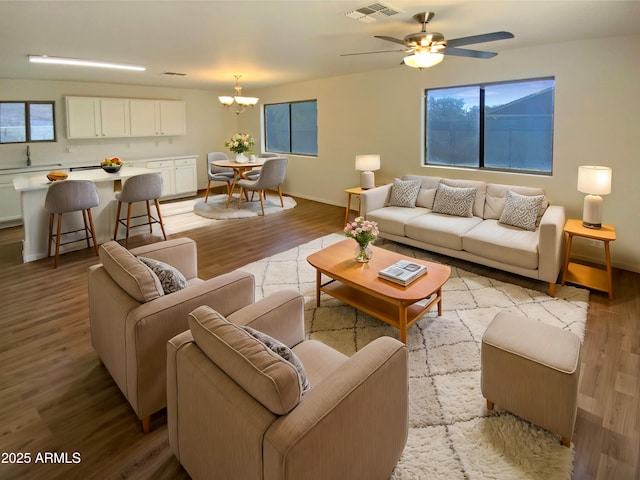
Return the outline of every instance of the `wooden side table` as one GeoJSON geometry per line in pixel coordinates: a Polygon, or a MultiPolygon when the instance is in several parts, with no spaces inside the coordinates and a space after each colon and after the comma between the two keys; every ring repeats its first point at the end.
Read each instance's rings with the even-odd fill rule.
{"type": "MultiPolygon", "coordinates": [[[[348,195],[348,199],[345,214],[345,219],[344,223],[347,224],[350,210],[351,210],[351,199],[352,195],[360,196],[364,190],[363,188],[359,187],[350,188],[345,190],[348,195]]],[[[359,200],[358,209],[358,216],[360,216],[360,202],[359,200]]]]}
{"type": "Polygon", "coordinates": [[[581,220],[575,219],[568,219],[563,230],[568,234],[568,239],[563,268],[562,280],[561,284],[563,285],[568,282],[608,293],[609,299],[613,299],[612,273],[609,242],[617,240],[614,226],[603,224],[600,229],[592,229],[584,227],[581,220]],[[606,269],[597,268],[573,262],[570,261],[570,252],[572,244],[572,238],[576,236],[604,242],[606,269]]]}

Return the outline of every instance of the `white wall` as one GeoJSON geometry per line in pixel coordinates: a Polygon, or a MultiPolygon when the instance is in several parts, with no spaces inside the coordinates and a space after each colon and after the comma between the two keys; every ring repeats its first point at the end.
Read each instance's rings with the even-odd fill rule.
{"type": "MultiPolygon", "coordinates": [[[[32,165],[61,163],[65,166],[97,164],[106,157],[119,156],[123,161],[157,157],[198,154],[198,161],[198,188],[206,188],[206,155],[208,151],[224,150],[224,141],[235,132],[236,115],[222,108],[215,92],[201,90],[149,87],[113,84],[0,79],[0,100],[55,100],[57,143],[30,143],[32,165]],[[187,136],[141,138],[126,138],[71,140],[67,139],[65,96],[94,96],[185,100],[187,107],[187,136]]],[[[26,144],[0,144],[0,168],[26,166],[26,144]]]]}
{"type": "MultiPolygon", "coordinates": [[[[604,198],[604,221],[616,226],[618,240],[611,244],[613,265],[640,273],[640,220],[638,214],[640,189],[635,185],[640,174],[637,127],[640,108],[640,90],[636,84],[640,74],[640,36],[555,44],[525,49],[509,50],[488,61],[449,57],[436,67],[422,71],[400,66],[372,73],[323,79],[252,91],[260,100],[260,104],[309,99],[318,99],[319,157],[291,156],[284,191],[290,194],[338,205],[346,204],[345,189],[359,184],[359,173],[354,170],[355,154],[381,153],[382,167],[376,176],[378,184],[408,173],[484,180],[491,182],[543,187],[552,203],[565,206],[568,217],[581,218],[584,195],[576,190],[578,165],[606,165],[613,168],[612,193],[604,198]],[[425,88],[540,77],[554,76],[556,80],[554,153],[554,171],[552,177],[421,166],[423,118],[422,96],[425,88]]],[[[33,162],[42,164],[57,161],[67,164],[99,161],[106,156],[119,156],[125,160],[157,156],[199,154],[199,187],[206,186],[206,152],[214,150],[226,151],[224,141],[237,131],[252,133],[260,141],[261,109],[257,107],[238,116],[221,108],[216,93],[212,91],[85,83],[0,80],[0,97],[4,100],[56,100],[58,143],[32,145],[33,162]],[[183,99],[187,102],[188,136],[174,138],[172,145],[167,139],[66,140],[64,101],[66,95],[183,99]]],[[[25,146],[21,145],[0,145],[0,165],[9,166],[25,162],[25,146]]],[[[602,264],[603,250],[576,241],[574,253],[602,264]]],[[[391,54],[389,62],[400,61],[391,54]]]]}
{"type": "MultiPolygon", "coordinates": [[[[640,90],[637,83],[640,76],[640,36],[558,44],[551,43],[540,47],[507,51],[490,60],[481,60],[447,57],[439,66],[421,71],[401,66],[373,73],[331,78],[254,91],[261,104],[308,99],[318,99],[319,153],[317,158],[291,156],[284,190],[291,194],[339,205],[346,203],[345,189],[359,184],[359,173],[354,170],[355,154],[381,153],[381,170],[375,174],[377,183],[383,183],[408,173],[484,180],[490,182],[543,187],[552,204],[565,205],[569,218],[581,218],[584,195],[576,190],[578,165],[605,165],[613,168],[612,193],[604,198],[604,222],[615,225],[618,240],[611,244],[613,265],[640,272],[640,221],[638,209],[640,194],[636,184],[640,175],[637,127],[640,110],[640,90]],[[494,172],[421,166],[423,119],[422,96],[425,88],[542,77],[554,76],[556,80],[555,105],[554,166],[553,176],[522,175],[494,172]]],[[[603,263],[603,251],[577,239],[571,253],[603,263]]],[[[260,133],[260,113],[256,110],[239,116],[239,129],[255,134],[260,133]]],[[[400,59],[392,56],[388,59],[392,64],[400,59]]]]}

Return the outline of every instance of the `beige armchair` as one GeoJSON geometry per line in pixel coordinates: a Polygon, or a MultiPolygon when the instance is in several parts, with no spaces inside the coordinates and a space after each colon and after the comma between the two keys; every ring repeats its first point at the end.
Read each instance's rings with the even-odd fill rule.
{"type": "Polygon", "coordinates": [[[90,267],[88,274],[89,313],[92,344],[101,360],[140,419],[145,432],[150,431],[150,416],[166,406],[166,343],[175,335],[188,329],[187,319],[189,312],[201,305],[208,305],[228,315],[254,302],[255,283],[252,275],[238,271],[206,280],[197,279],[197,258],[196,243],[187,237],[146,245],[129,251],[116,242],[107,242],[99,248],[101,264],[90,267]],[[163,262],[175,267],[184,277],[188,285],[182,289],[166,295],[157,275],[133,254],[163,262]]]}
{"type": "Polygon", "coordinates": [[[408,429],[408,370],[406,345],[390,337],[377,338],[350,358],[315,340],[305,340],[303,315],[304,299],[298,293],[283,291],[239,310],[225,318],[209,307],[199,307],[189,315],[190,330],[177,335],[167,345],[167,409],[170,447],[192,479],[226,478],[251,479],[388,479],[406,444],[408,429]],[[259,340],[244,330],[242,326],[249,326],[282,342],[293,351],[301,363],[311,387],[305,393],[299,371],[259,340]]]}

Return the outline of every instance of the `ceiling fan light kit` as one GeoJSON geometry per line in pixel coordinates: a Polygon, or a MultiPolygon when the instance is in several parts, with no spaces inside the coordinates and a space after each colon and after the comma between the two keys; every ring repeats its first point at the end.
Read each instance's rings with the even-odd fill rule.
{"type": "Polygon", "coordinates": [[[386,36],[375,35],[376,38],[402,45],[404,48],[397,50],[390,50],[345,54],[341,56],[399,52],[407,54],[404,58],[403,63],[408,66],[420,69],[428,68],[439,64],[443,59],[443,55],[448,55],[464,57],[486,59],[494,57],[498,53],[459,48],[461,46],[514,38],[513,33],[502,31],[459,38],[449,40],[445,40],[444,35],[438,32],[427,32],[427,24],[434,16],[434,12],[421,12],[412,17],[422,25],[421,31],[407,35],[402,39],[386,36]]]}

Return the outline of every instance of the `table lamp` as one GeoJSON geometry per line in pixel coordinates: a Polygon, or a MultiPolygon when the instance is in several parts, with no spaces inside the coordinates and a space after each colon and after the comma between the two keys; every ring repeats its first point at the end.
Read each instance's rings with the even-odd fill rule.
{"type": "Polygon", "coordinates": [[[366,155],[357,155],[355,161],[355,169],[361,171],[361,188],[366,189],[375,188],[375,179],[373,171],[380,169],[380,155],[374,154],[368,154],[366,155]]]}
{"type": "Polygon", "coordinates": [[[583,226],[589,228],[596,229],[600,229],[602,225],[602,199],[599,195],[605,195],[611,192],[612,169],[608,167],[598,166],[580,166],[578,174],[578,190],[583,193],[587,194],[584,200],[583,213],[583,226]]]}

